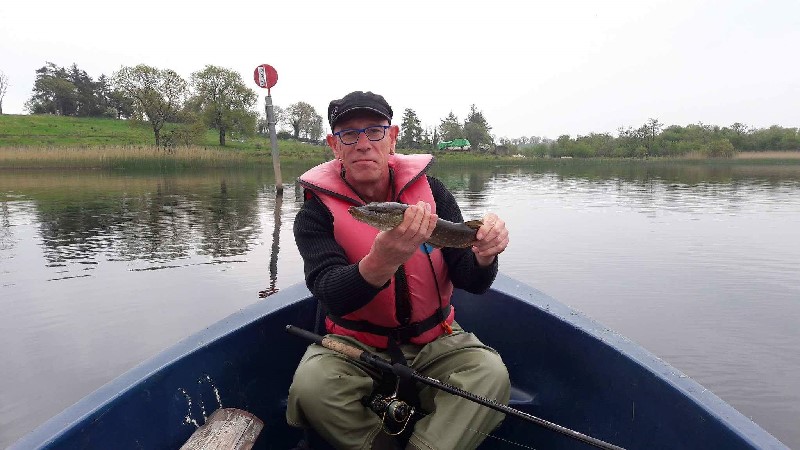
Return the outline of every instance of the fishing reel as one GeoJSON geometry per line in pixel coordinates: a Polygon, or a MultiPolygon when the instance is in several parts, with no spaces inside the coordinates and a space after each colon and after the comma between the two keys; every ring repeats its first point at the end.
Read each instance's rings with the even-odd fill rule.
{"type": "Polygon", "coordinates": [[[398,423],[405,423],[409,421],[416,409],[409,405],[405,402],[393,396],[387,397],[380,394],[375,394],[369,401],[368,407],[377,414],[385,418],[389,418],[398,423]]]}
{"type": "Polygon", "coordinates": [[[416,409],[407,403],[401,400],[396,395],[386,396],[376,393],[369,397],[365,397],[361,400],[366,406],[382,418],[382,423],[387,434],[395,436],[402,434],[406,429],[416,414],[419,414],[416,409]]]}

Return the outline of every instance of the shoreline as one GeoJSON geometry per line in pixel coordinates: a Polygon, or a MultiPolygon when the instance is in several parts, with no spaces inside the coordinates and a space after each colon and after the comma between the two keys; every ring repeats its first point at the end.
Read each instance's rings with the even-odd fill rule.
{"type": "MultiPolygon", "coordinates": [[[[248,151],[226,148],[213,148],[196,146],[165,149],[152,146],[86,146],[30,147],[22,146],[0,147],[0,169],[161,169],[230,168],[247,168],[272,167],[271,151],[248,151]]],[[[680,157],[621,158],[558,158],[520,157],[479,154],[433,152],[438,162],[449,164],[471,164],[488,163],[514,166],[604,164],[652,164],[675,163],[727,165],[734,164],[800,164],[800,151],[768,151],[764,152],[739,152],[732,158],[709,158],[698,155],[688,155],[680,157]]],[[[281,141],[279,152],[282,164],[321,163],[331,158],[327,147],[281,141]]],[[[404,151],[400,148],[399,153],[419,153],[404,151]]]]}

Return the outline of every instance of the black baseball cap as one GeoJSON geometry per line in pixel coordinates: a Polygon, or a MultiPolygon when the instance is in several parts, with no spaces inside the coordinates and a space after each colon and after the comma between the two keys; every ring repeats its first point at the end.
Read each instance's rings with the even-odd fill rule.
{"type": "Polygon", "coordinates": [[[390,124],[393,116],[393,111],[391,107],[381,95],[375,94],[370,91],[365,92],[361,91],[354,91],[339,99],[331,101],[328,108],[328,120],[332,131],[337,121],[349,114],[356,111],[369,111],[388,119],[390,124]]]}

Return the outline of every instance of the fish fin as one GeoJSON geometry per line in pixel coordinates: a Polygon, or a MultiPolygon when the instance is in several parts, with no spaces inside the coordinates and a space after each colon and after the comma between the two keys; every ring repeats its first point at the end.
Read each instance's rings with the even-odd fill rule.
{"type": "Polygon", "coordinates": [[[480,228],[483,224],[482,220],[477,219],[475,220],[471,220],[463,223],[466,225],[470,228],[476,230],[480,228]]]}

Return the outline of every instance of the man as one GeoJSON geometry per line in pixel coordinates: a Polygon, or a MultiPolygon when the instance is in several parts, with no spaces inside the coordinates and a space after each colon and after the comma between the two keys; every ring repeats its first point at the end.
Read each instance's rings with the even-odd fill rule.
{"type": "MultiPolygon", "coordinates": [[[[305,189],[306,199],[293,224],[296,241],[304,261],[307,286],[327,311],[326,326],[329,336],[396,362],[402,362],[422,374],[446,382],[478,395],[508,403],[510,385],[507,371],[499,355],[454,322],[454,311],[449,302],[454,286],[475,293],[485,292],[493,281],[498,269],[497,255],[509,245],[505,223],[492,213],[486,214],[471,249],[432,249],[423,245],[431,235],[438,217],[454,222],[464,221],[455,199],[440,181],[424,174],[432,162],[432,155],[395,155],[399,127],[391,125],[392,109],[382,96],[358,90],[330,103],[328,113],[331,131],[326,140],[336,158],[307,171],[297,180],[305,189]],[[347,211],[348,206],[391,200],[409,204],[402,223],[392,230],[381,232],[352,218],[347,211]]],[[[398,442],[382,430],[382,419],[361,401],[382,387],[392,386],[392,377],[312,343],[297,368],[289,394],[287,420],[291,426],[310,427],[337,449],[397,448],[398,442]]],[[[502,420],[502,414],[454,395],[428,387],[411,393],[408,403],[416,404],[428,414],[416,422],[406,445],[410,449],[474,449],[502,420]]]]}

